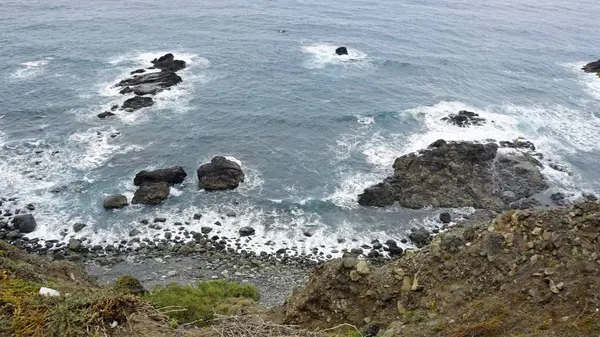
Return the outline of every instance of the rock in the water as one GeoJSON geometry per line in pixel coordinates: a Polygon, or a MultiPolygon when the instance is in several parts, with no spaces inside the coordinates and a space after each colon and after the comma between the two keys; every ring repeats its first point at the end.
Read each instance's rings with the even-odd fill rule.
{"type": "Polygon", "coordinates": [[[247,227],[247,226],[239,229],[239,232],[240,236],[249,236],[255,234],[255,229],[251,227],[247,227]]]}
{"type": "Polygon", "coordinates": [[[166,199],[169,195],[169,185],[163,182],[162,183],[148,184],[140,186],[136,191],[132,200],[132,204],[156,205],[160,203],[166,199]]]}
{"type": "Polygon", "coordinates": [[[87,224],[81,223],[75,223],[73,226],[73,231],[76,233],[80,231],[87,226],[85,225],[87,224]]]}
{"type": "Polygon", "coordinates": [[[212,158],[211,163],[201,165],[197,171],[200,187],[208,191],[234,189],[238,187],[241,182],[243,182],[245,177],[243,172],[238,164],[221,156],[212,158]]]}
{"type": "Polygon", "coordinates": [[[103,119],[107,118],[108,117],[116,115],[113,112],[109,111],[105,111],[97,115],[98,118],[103,119]]]}
{"type": "Polygon", "coordinates": [[[451,124],[461,127],[475,126],[479,126],[485,124],[485,119],[481,117],[476,113],[470,111],[462,110],[455,114],[451,114],[448,116],[441,119],[451,124]]]}
{"type": "Polygon", "coordinates": [[[138,69],[133,71],[129,74],[133,75],[143,73],[145,72],[145,69],[138,69]]]}
{"type": "Polygon", "coordinates": [[[202,234],[206,234],[210,233],[213,229],[213,228],[205,226],[202,226],[201,228],[201,232],[202,234]]]}
{"type": "Polygon", "coordinates": [[[122,106],[123,109],[128,109],[137,110],[146,107],[152,106],[154,103],[153,99],[150,97],[146,97],[136,96],[125,101],[122,106]]]}
{"type": "Polygon", "coordinates": [[[455,208],[456,207],[471,207],[495,210],[502,210],[509,207],[502,195],[504,191],[512,191],[517,199],[525,198],[547,189],[547,183],[541,174],[539,161],[531,155],[524,153],[498,154],[498,145],[494,143],[481,144],[470,142],[447,142],[439,139],[426,149],[397,158],[393,164],[394,175],[385,179],[384,182],[365,189],[358,199],[359,204],[366,206],[386,206],[397,202],[404,207],[416,209],[428,206],[455,208]]]}
{"type": "Polygon", "coordinates": [[[108,210],[113,209],[119,209],[124,207],[128,205],[127,197],[123,195],[113,195],[106,197],[104,200],[104,208],[108,210]]]}
{"type": "Polygon", "coordinates": [[[77,251],[81,249],[82,247],[81,241],[77,239],[70,239],[68,245],[68,249],[73,251],[77,251]]]}
{"type": "Polygon", "coordinates": [[[153,67],[160,70],[165,71],[176,72],[186,67],[186,62],[182,60],[175,60],[174,55],[169,53],[161,57],[152,61],[153,67]]]}
{"type": "Polygon", "coordinates": [[[444,212],[440,214],[439,218],[442,223],[447,224],[451,222],[452,221],[451,216],[448,212],[444,212]]]}
{"type": "Polygon", "coordinates": [[[335,51],[336,54],[339,55],[348,55],[348,51],[346,47],[338,47],[335,51]]]}
{"type": "Polygon", "coordinates": [[[32,214],[21,214],[19,215],[15,215],[13,219],[12,220],[13,227],[17,230],[22,233],[29,233],[33,232],[36,228],[37,224],[32,214]]]}
{"type": "Polygon", "coordinates": [[[600,73],[600,60],[592,62],[591,62],[582,67],[582,70],[587,73],[600,73]]]}
{"type": "Polygon", "coordinates": [[[528,141],[518,140],[514,140],[516,141],[501,141],[499,142],[500,146],[506,148],[525,149],[534,151],[536,150],[535,146],[532,142],[528,141]]]}
{"type": "Polygon", "coordinates": [[[131,78],[125,79],[116,84],[117,87],[124,87],[119,93],[125,94],[133,92],[137,95],[146,95],[148,94],[153,95],[165,89],[178,84],[182,82],[182,78],[174,72],[170,71],[163,71],[159,72],[146,73],[142,75],[138,75],[131,78]]]}
{"type": "Polygon", "coordinates": [[[426,245],[430,242],[430,236],[431,236],[429,231],[423,228],[420,228],[409,234],[409,236],[410,240],[414,242],[417,247],[420,248],[426,245]]]}
{"type": "Polygon", "coordinates": [[[164,182],[168,184],[178,184],[182,183],[187,175],[183,168],[179,166],[169,167],[171,168],[160,169],[149,171],[143,170],[137,173],[134,179],[134,185],[138,186],[146,184],[151,184],[155,183],[164,182]]]}

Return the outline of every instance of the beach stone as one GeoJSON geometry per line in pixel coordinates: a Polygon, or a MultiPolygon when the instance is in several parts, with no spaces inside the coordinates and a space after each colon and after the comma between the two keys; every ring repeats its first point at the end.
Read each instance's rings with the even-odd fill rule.
{"type": "Polygon", "coordinates": [[[445,224],[451,223],[452,219],[451,220],[451,215],[447,212],[443,212],[445,213],[441,213],[439,217],[440,221],[445,224]]]}
{"type": "Polygon", "coordinates": [[[413,232],[409,234],[409,239],[419,248],[420,248],[428,244],[430,240],[430,236],[431,236],[429,231],[423,228],[419,228],[413,232]]]}
{"type": "Polygon", "coordinates": [[[124,207],[128,205],[127,197],[123,195],[118,194],[116,195],[112,195],[105,198],[103,204],[104,208],[108,210],[113,209],[119,209],[124,207]]]}
{"type": "Polygon", "coordinates": [[[187,175],[184,169],[180,166],[175,166],[167,168],[149,171],[143,170],[137,173],[134,179],[134,186],[140,186],[146,184],[150,184],[163,182],[171,185],[175,184],[179,184],[183,182],[187,175]]]}
{"type": "Polygon", "coordinates": [[[359,274],[363,276],[366,275],[370,274],[370,270],[366,261],[362,260],[359,260],[356,265],[356,269],[359,274]]]}
{"type": "Polygon", "coordinates": [[[202,226],[201,229],[201,233],[206,234],[210,233],[213,229],[213,228],[205,226],[202,226]]]}
{"type": "Polygon", "coordinates": [[[243,172],[238,164],[221,156],[217,156],[212,159],[210,163],[201,165],[197,171],[200,188],[211,191],[234,189],[238,187],[240,183],[244,181],[245,177],[243,172]]]}
{"type": "Polygon", "coordinates": [[[193,219],[196,220],[200,220],[202,218],[202,214],[197,213],[193,215],[193,219]]]}
{"type": "Polygon", "coordinates": [[[22,233],[29,233],[33,232],[36,228],[37,224],[32,214],[19,214],[19,215],[15,215],[12,220],[12,224],[15,229],[22,233]]]}
{"type": "Polygon", "coordinates": [[[81,250],[82,246],[81,241],[77,239],[70,239],[68,243],[68,249],[73,251],[77,251],[81,250]]]}
{"type": "Polygon", "coordinates": [[[246,226],[239,229],[239,232],[240,236],[250,236],[255,234],[255,229],[251,227],[246,226]]]}
{"type": "Polygon", "coordinates": [[[158,217],[154,218],[153,222],[156,223],[162,223],[166,222],[166,218],[161,217],[158,217]]]}
{"type": "Polygon", "coordinates": [[[75,223],[73,226],[73,231],[76,233],[80,231],[87,226],[85,225],[87,224],[81,223],[75,223]]]}
{"type": "Polygon", "coordinates": [[[140,231],[136,229],[132,229],[129,233],[129,236],[132,237],[139,236],[137,235],[141,234],[141,231],[140,231]]]}
{"type": "Polygon", "coordinates": [[[148,185],[143,185],[139,187],[136,191],[132,200],[132,204],[156,205],[160,203],[166,199],[169,195],[169,187],[167,183],[162,182],[148,185]]]}

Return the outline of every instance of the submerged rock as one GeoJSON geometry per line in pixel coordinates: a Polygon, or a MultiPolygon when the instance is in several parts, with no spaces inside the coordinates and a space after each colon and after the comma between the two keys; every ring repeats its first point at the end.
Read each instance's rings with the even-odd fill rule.
{"type": "Polygon", "coordinates": [[[239,229],[239,232],[240,236],[247,236],[254,235],[255,233],[255,229],[251,227],[247,227],[247,226],[239,229]]]}
{"type": "Polygon", "coordinates": [[[137,110],[142,108],[151,106],[154,104],[154,100],[150,97],[145,97],[138,96],[128,99],[123,103],[122,108],[125,109],[137,110]]]}
{"type": "Polygon", "coordinates": [[[510,207],[503,197],[503,191],[512,191],[517,199],[526,198],[547,188],[546,182],[540,172],[540,164],[533,156],[524,153],[498,154],[498,146],[494,143],[481,144],[470,142],[447,142],[439,139],[426,149],[397,158],[393,164],[394,175],[385,179],[383,182],[365,189],[358,199],[359,204],[365,206],[386,206],[397,202],[404,207],[416,209],[431,205],[437,207],[471,207],[495,210],[500,210],[510,207]]]}
{"type": "Polygon", "coordinates": [[[169,187],[167,183],[162,182],[158,183],[144,185],[140,186],[136,191],[132,200],[132,204],[156,205],[160,203],[166,199],[169,195],[169,187]]]}
{"type": "Polygon", "coordinates": [[[187,175],[183,168],[180,166],[173,166],[173,167],[161,169],[150,171],[143,170],[137,173],[134,179],[134,185],[137,186],[148,184],[163,182],[170,184],[178,184],[182,183],[187,175]]]}
{"type": "Polygon", "coordinates": [[[442,118],[442,120],[460,127],[479,126],[485,124],[485,119],[480,117],[477,113],[465,110],[461,110],[456,114],[450,114],[449,116],[442,118]]]}
{"type": "Polygon", "coordinates": [[[338,47],[335,51],[336,54],[339,55],[348,55],[348,51],[346,47],[338,47]]]}
{"type": "Polygon", "coordinates": [[[104,118],[110,117],[116,115],[113,112],[109,111],[105,111],[101,113],[96,116],[101,119],[106,119],[104,118]]]}
{"type": "Polygon", "coordinates": [[[210,191],[221,190],[234,189],[238,187],[240,183],[244,181],[245,177],[243,172],[238,164],[221,156],[217,156],[212,159],[210,163],[201,165],[197,171],[200,188],[210,191]]]}
{"type": "Polygon", "coordinates": [[[113,209],[119,209],[124,207],[128,205],[127,197],[123,195],[112,195],[107,197],[106,197],[103,204],[104,208],[108,210],[113,209]]]}
{"type": "Polygon", "coordinates": [[[20,215],[15,215],[12,220],[12,224],[15,229],[22,233],[29,233],[33,232],[36,228],[37,224],[32,214],[22,214],[20,215]]]}

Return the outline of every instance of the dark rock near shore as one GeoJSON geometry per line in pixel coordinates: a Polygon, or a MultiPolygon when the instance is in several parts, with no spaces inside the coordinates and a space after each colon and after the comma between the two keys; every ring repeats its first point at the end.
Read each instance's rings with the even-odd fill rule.
{"type": "Polygon", "coordinates": [[[29,233],[33,232],[36,228],[37,224],[32,214],[22,214],[20,215],[15,215],[12,220],[12,224],[15,229],[22,233],[29,233]]]}
{"type": "Polygon", "coordinates": [[[221,156],[212,158],[211,163],[201,165],[197,171],[200,188],[210,191],[234,189],[238,187],[240,183],[244,181],[245,177],[243,172],[238,164],[221,156]]]}
{"type": "Polygon", "coordinates": [[[506,148],[525,149],[534,151],[536,150],[535,146],[532,142],[528,141],[518,140],[514,140],[516,141],[501,141],[499,142],[500,146],[506,148]]]}
{"type": "Polygon", "coordinates": [[[341,56],[342,55],[348,55],[348,51],[346,47],[338,47],[335,51],[336,54],[341,56]]]}
{"type": "Polygon", "coordinates": [[[546,182],[541,174],[539,161],[531,155],[523,153],[498,154],[498,145],[494,143],[481,144],[470,142],[447,142],[439,139],[426,149],[397,158],[393,164],[394,175],[385,179],[382,183],[367,188],[358,198],[359,204],[365,206],[386,206],[397,202],[404,207],[416,209],[431,205],[437,207],[471,207],[498,210],[507,209],[509,205],[503,198],[503,191],[513,191],[515,200],[528,197],[547,188],[546,182]]]}
{"type": "Polygon", "coordinates": [[[423,228],[420,228],[409,234],[409,237],[412,242],[419,248],[420,248],[426,245],[430,242],[431,235],[429,231],[423,228]]]}
{"type": "Polygon", "coordinates": [[[161,57],[150,62],[154,65],[153,68],[159,69],[162,71],[176,72],[185,68],[186,66],[186,62],[182,60],[175,60],[174,55],[169,53],[161,57]]]}
{"type": "Polygon", "coordinates": [[[144,69],[138,69],[133,71],[129,74],[133,75],[143,73],[147,70],[144,69]]]}
{"type": "Polygon", "coordinates": [[[156,205],[160,203],[166,199],[169,195],[169,187],[167,183],[161,182],[163,183],[148,184],[140,186],[136,191],[132,200],[132,204],[156,205]]]}
{"type": "Polygon", "coordinates": [[[204,226],[202,227],[201,228],[201,233],[203,234],[207,234],[211,232],[212,232],[213,228],[205,226],[204,226]]]}
{"type": "Polygon", "coordinates": [[[450,114],[449,116],[442,118],[443,121],[447,121],[449,123],[460,127],[477,126],[483,125],[486,122],[484,118],[479,117],[479,114],[470,111],[462,110],[455,114],[450,114]]]}
{"type": "Polygon", "coordinates": [[[107,118],[108,117],[116,115],[113,112],[109,111],[105,111],[97,115],[98,118],[103,119],[107,118]]]}
{"type": "Polygon", "coordinates": [[[596,61],[594,61],[589,63],[582,67],[582,70],[587,73],[600,73],[600,60],[596,61]]]}
{"type": "Polygon", "coordinates": [[[75,223],[73,226],[73,231],[76,233],[80,231],[87,226],[85,225],[87,224],[81,223],[75,223]]]}
{"type": "Polygon", "coordinates": [[[123,109],[128,109],[137,110],[142,108],[151,106],[154,104],[154,100],[150,97],[144,97],[136,96],[125,101],[122,106],[123,109]]]}
{"type": "Polygon", "coordinates": [[[451,216],[448,212],[445,212],[440,214],[439,218],[442,223],[447,224],[451,222],[452,221],[451,216]]]}
{"type": "Polygon", "coordinates": [[[137,173],[134,179],[134,185],[137,186],[162,182],[172,185],[182,183],[187,175],[183,168],[179,166],[169,167],[171,168],[160,169],[149,171],[143,170],[137,173]]]}
{"type": "Polygon", "coordinates": [[[112,195],[107,197],[106,197],[103,204],[104,208],[108,210],[113,209],[119,209],[124,207],[128,205],[127,197],[123,195],[112,195]]]}
{"type": "Polygon", "coordinates": [[[255,233],[255,229],[251,227],[247,227],[247,226],[239,229],[239,232],[240,236],[247,236],[254,235],[255,233]]]}

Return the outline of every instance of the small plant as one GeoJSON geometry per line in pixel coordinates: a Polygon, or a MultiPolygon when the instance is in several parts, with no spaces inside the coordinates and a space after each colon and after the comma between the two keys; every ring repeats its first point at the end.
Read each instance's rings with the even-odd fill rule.
{"type": "Polygon", "coordinates": [[[115,290],[130,294],[139,295],[146,293],[146,291],[143,286],[139,280],[131,276],[127,275],[119,276],[116,282],[115,290]]]}
{"type": "Polygon", "coordinates": [[[175,283],[172,283],[166,286],[157,286],[150,292],[142,297],[170,317],[177,325],[185,323],[193,323],[204,324],[213,318],[215,313],[222,314],[243,314],[245,310],[254,305],[259,299],[259,295],[258,291],[254,286],[222,281],[212,281],[208,282],[199,282],[194,286],[187,285],[183,287],[175,283]]]}

